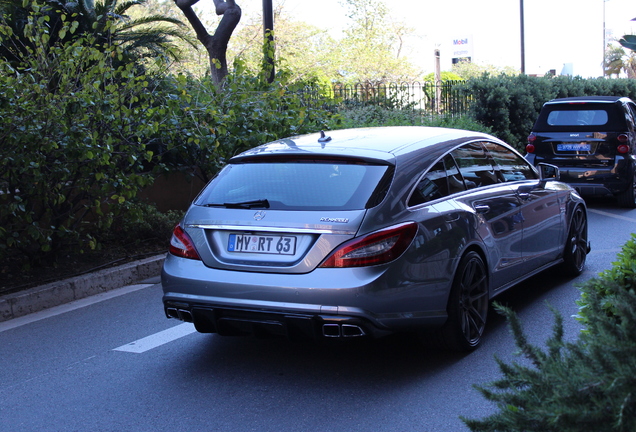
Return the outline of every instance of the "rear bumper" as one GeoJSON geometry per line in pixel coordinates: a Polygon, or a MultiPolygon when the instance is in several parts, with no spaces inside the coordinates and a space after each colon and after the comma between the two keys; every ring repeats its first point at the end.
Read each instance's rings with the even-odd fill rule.
{"type": "Polygon", "coordinates": [[[634,162],[629,158],[617,158],[614,165],[601,167],[597,166],[572,166],[562,161],[542,158],[535,155],[530,154],[525,156],[529,162],[536,166],[538,163],[543,162],[555,165],[559,167],[560,177],[560,181],[568,184],[579,192],[579,194],[588,196],[595,195],[615,195],[625,191],[628,187],[634,176],[634,162]]]}
{"type": "Polygon", "coordinates": [[[202,333],[215,333],[225,336],[284,337],[292,340],[303,339],[374,337],[380,337],[391,332],[376,327],[370,322],[364,319],[353,317],[326,315],[318,315],[262,311],[242,309],[218,308],[202,305],[184,305],[178,302],[166,301],[164,305],[167,317],[194,323],[196,330],[202,333]]]}
{"type": "Polygon", "coordinates": [[[561,176],[560,181],[568,184],[575,189],[582,195],[613,195],[625,191],[629,185],[631,178],[626,175],[617,173],[615,169],[600,169],[580,168],[564,167],[560,169],[561,176]]]}
{"type": "Polygon", "coordinates": [[[227,335],[280,336],[291,338],[357,337],[364,336],[378,337],[395,332],[434,328],[443,325],[447,318],[446,309],[448,281],[436,278],[432,284],[410,284],[401,289],[389,285],[393,277],[381,266],[351,269],[319,269],[307,274],[294,275],[239,272],[209,268],[199,261],[167,256],[162,272],[163,302],[166,316],[193,323],[199,332],[227,335]]]}

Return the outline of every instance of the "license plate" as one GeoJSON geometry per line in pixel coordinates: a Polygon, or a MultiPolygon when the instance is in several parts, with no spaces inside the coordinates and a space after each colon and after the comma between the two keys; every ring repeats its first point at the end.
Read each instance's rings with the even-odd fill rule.
{"type": "Polygon", "coordinates": [[[230,252],[252,253],[286,255],[294,255],[296,247],[296,236],[241,234],[230,234],[227,249],[230,252]]]}
{"type": "Polygon", "coordinates": [[[582,144],[557,144],[557,151],[585,151],[589,152],[591,148],[590,144],[580,143],[582,144]]]}

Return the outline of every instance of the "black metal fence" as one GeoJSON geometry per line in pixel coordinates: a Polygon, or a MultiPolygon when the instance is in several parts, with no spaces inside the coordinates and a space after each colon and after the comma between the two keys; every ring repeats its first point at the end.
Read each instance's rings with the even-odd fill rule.
{"type": "Polygon", "coordinates": [[[334,99],[343,103],[352,105],[359,104],[370,104],[379,105],[390,109],[403,110],[408,109],[419,112],[423,116],[432,116],[436,115],[449,116],[458,116],[467,113],[470,100],[469,95],[462,91],[463,81],[450,81],[399,83],[382,84],[378,85],[362,83],[348,85],[336,84],[329,90],[334,99]]]}

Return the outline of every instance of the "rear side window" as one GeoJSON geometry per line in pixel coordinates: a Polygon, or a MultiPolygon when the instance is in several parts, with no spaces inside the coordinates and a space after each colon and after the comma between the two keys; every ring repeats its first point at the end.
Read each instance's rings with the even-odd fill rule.
{"type": "Polygon", "coordinates": [[[525,159],[499,144],[488,142],[484,143],[484,144],[493,160],[497,165],[499,181],[504,182],[509,182],[514,181],[536,179],[537,175],[533,168],[531,166],[525,159]]]}
{"type": "Polygon", "coordinates": [[[535,124],[534,131],[541,131],[620,131],[625,130],[626,126],[625,115],[618,104],[578,103],[564,104],[549,104],[544,106],[535,124]]]}
{"type": "Polygon", "coordinates": [[[409,199],[408,206],[414,206],[466,190],[463,180],[452,157],[449,154],[439,161],[421,178],[409,199]]]}
{"type": "Polygon", "coordinates": [[[498,183],[498,179],[490,159],[481,144],[476,142],[476,143],[467,144],[455,150],[451,153],[457,164],[460,172],[468,189],[486,186],[498,183]]]}
{"type": "Polygon", "coordinates": [[[331,210],[349,210],[364,209],[368,202],[380,202],[373,199],[377,189],[386,189],[378,186],[387,183],[383,177],[391,172],[388,166],[338,163],[292,162],[257,163],[230,164],[206,187],[196,202],[197,205],[211,205],[234,204],[267,199],[271,209],[312,210],[326,209],[331,210]]]}

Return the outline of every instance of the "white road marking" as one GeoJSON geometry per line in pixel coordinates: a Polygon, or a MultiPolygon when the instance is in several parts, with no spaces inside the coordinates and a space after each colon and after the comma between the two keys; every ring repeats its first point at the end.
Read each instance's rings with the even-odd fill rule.
{"type": "Polygon", "coordinates": [[[189,323],[184,323],[154,334],[114,349],[114,351],[120,351],[140,354],[152,349],[173,341],[190,334],[196,332],[193,324],[189,323]]]}
{"type": "Polygon", "coordinates": [[[136,284],[108,291],[54,307],[3,322],[0,322],[0,333],[9,330],[28,324],[75,310],[136,291],[153,286],[155,284],[136,284]]]}
{"type": "Polygon", "coordinates": [[[597,214],[614,218],[630,222],[636,222],[636,219],[620,215],[618,215],[600,210],[594,209],[589,209],[588,207],[588,212],[596,213],[597,214]]]}

